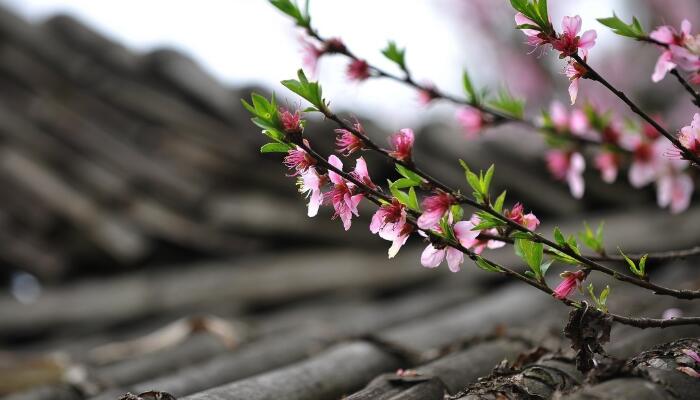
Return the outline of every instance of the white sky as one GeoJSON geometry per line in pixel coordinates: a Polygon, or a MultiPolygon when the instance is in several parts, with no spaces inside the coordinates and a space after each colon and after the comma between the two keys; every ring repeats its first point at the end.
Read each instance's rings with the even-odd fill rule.
{"type": "MultiPolygon", "coordinates": [[[[39,20],[58,12],[72,14],[129,47],[142,51],[164,46],[174,47],[190,55],[221,80],[230,84],[258,84],[270,87],[281,94],[287,94],[278,81],[294,76],[301,63],[299,34],[290,21],[264,0],[179,0],[0,0],[31,20],[39,20]]],[[[459,94],[462,65],[477,63],[467,57],[479,57],[480,66],[489,55],[475,54],[469,43],[455,39],[457,19],[448,18],[450,0],[317,0],[311,2],[311,13],[315,25],[324,36],[341,36],[354,52],[381,66],[392,68],[379,52],[389,38],[408,48],[407,60],[415,77],[428,76],[441,88],[454,88],[459,94]]],[[[344,75],[345,61],[337,57],[321,61],[318,77],[324,87],[324,94],[336,105],[370,116],[390,115],[399,117],[400,121],[389,121],[390,129],[412,125],[425,118],[424,109],[417,104],[415,92],[392,82],[378,80],[359,85],[347,81],[344,75]]],[[[583,16],[585,29],[593,27],[602,33],[593,17],[607,16],[620,1],[594,1],[557,4],[583,16]]],[[[432,113],[451,112],[449,107],[433,107],[432,113]]],[[[492,75],[494,70],[485,67],[483,74],[492,75]]]]}

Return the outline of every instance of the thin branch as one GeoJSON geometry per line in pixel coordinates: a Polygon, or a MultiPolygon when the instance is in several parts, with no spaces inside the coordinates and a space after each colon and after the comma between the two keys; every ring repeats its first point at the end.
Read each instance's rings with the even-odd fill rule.
{"type": "MultiPolygon", "coordinates": [[[[417,90],[429,93],[433,98],[445,100],[458,105],[464,105],[472,107],[492,117],[493,119],[492,123],[511,122],[521,124],[534,130],[547,134],[551,133],[545,132],[532,120],[503,113],[498,110],[487,106],[483,104],[470,101],[468,99],[455,96],[443,92],[436,88],[420,84],[413,79],[408,69],[404,69],[405,76],[402,77],[388,72],[374,65],[368,64],[369,68],[375,73],[375,77],[381,77],[389,79],[411,87],[417,90]]],[[[605,145],[611,147],[620,152],[629,153],[629,150],[623,148],[615,144],[609,143],[603,143],[596,140],[578,136],[570,135],[557,135],[557,139],[563,139],[584,146],[592,146],[599,147],[605,145]]],[[[341,54],[353,60],[359,60],[361,59],[346,47],[337,50],[335,54],[341,54]]],[[[311,36],[322,43],[327,43],[326,39],[319,35],[317,31],[310,28],[305,31],[311,36]]]]}
{"type": "MultiPolygon", "coordinates": [[[[525,283],[555,298],[553,290],[544,283],[528,277],[523,274],[478,255],[471,250],[454,241],[438,235],[428,229],[422,229],[417,226],[414,216],[406,219],[415,229],[423,232],[434,241],[456,249],[468,256],[472,261],[476,261],[479,257],[499,269],[500,273],[525,283]]],[[[656,327],[661,328],[683,325],[700,325],[700,317],[683,317],[668,319],[635,318],[598,310],[590,310],[598,315],[608,317],[617,322],[640,328],[656,327]]],[[[332,165],[316,152],[301,142],[296,144],[314,158],[316,162],[328,170],[332,171],[356,185],[375,205],[382,206],[382,202],[377,199],[388,201],[389,197],[376,190],[369,187],[351,175],[332,165]]],[[[581,304],[567,298],[557,299],[571,308],[579,308],[581,304]]]]}
{"type": "MultiPolygon", "coordinates": [[[[700,255],[700,245],[687,249],[663,251],[646,253],[633,253],[627,254],[627,257],[636,262],[638,262],[641,258],[646,256],[647,261],[663,261],[688,258],[700,255]]],[[[592,254],[590,255],[585,255],[585,257],[591,260],[601,262],[626,262],[624,257],[620,255],[596,254],[592,254]]],[[[514,244],[514,239],[499,235],[494,235],[485,233],[481,233],[479,237],[485,240],[494,240],[504,242],[510,244],[514,244]]],[[[545,253],[552,254],[552,255],[557,253],[545,248],[545,253]]]]}
{"type": "Polygon", "coordinates": [[[639,278],[623,274],[575,252],[567,246],[562,246],[527,228],[507,218],[489,205],[477,202],[463,195],[422,170],[415,163],[396,160],[385,150],[376,145],[369,137],[341,119],[327,108],[320,111],[328,118],[360,139],[366,144],[368,148],[378,152],[394,162],[408,168],[425,180],[434,187],[454,197],[458,202],[488,213],[502,221],[510,228],[531,235],[532,240],[546,245],[571,257],[590,269],[603,273],[623,282],[629,283],[650,290],[655,294],[672,296],[681,299],[693,299],[700,298],[700,290],[681,290],[664,287],[639,278]]]}
{"type": "MultiPolygon", "coordinates": [[[[675,68],[670,71],[671,74],[675,76],[678,81],[683,87],[693,98],[693,102],[696,106],[700,107],[700,93],[693,88],[690,84],[677,70],[677,68],[675,68]]],[[[643,37],[636,40],[644,42],[651,43],[669,50],[669,45],[665,43],[660,42],[650,37],[643,37]]]]}
{"type": "Polygon", "coordinates": [[[655,120],[629,99],[625,93],[615,87],[611,84],[589,65],[577,54],[572,54],[570,57],[587,70],[584,78],[594,80],[599,82],[626,104],[634,113],[638,115],[655,128],[661,135],[665,137],[679,150],[684,158],[693,162],[694,166],[700,166],[700,158],[694,154],[684,146],[680,142],[675,136],[670,133],[655,120]]]}

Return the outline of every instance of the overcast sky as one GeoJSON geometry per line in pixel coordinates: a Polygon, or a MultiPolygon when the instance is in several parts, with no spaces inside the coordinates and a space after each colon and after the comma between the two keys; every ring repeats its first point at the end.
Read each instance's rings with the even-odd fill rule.
{"type": "MultiPolygon", "coordinates": [[[[230,84],[252,83],[265,85],[285,94],[278,82],[293,76],[300,65],[299,33],[289,21],[264,0],[240,0],[232,1],[210,0],[184,1],[154,0],[0,0],[31,20],[39,20],[57,12],[70,13],[131,48],[144,51],[163,46],[175,47],[191,55],[219,79],[230,84]]],[[[310,3],[315,24],[324,35],[342,37],[356,53],[365,56],[370,62],[390,68],[379,52],[389,38],[408,48],[407,58],[415,77],[428,76],[440,87],[459,89],[461,70],[470,57],[480,56],[479,63],[488,65],[488,55],[480,54],[473,43],[455,39],[457,18],[449,18],[453,0],[352,0],[317,0],[310,3]]],[[[397,121],[386,122],[392,129],[415,124],[422,109],[418,104],[414,92],[395,83],[380,80],[360,85],[346,81],[344,75],[345,61],[338,58],[323,60],[318,76],[324,87],[324,92],[334,104],[371,116],[390,115],[398,117],[397,121]]],[[[576,2],[576,12],[584,17],[584,28],[595,26],[593,17],[614,7],[617,1],[576,2]]],[[[446,107],[438,107],[433,113],[452,112],[446,107]]],[[[558,2],[565,8],[570,8],[569,4],[558,2]]]]}

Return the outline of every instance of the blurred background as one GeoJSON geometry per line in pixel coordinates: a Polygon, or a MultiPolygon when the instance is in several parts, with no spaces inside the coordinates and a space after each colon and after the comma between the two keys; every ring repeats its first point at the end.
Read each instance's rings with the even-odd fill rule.
{"type": "MultiPolygon", "coordinates": [[[[322,320],[329,328],[328,316],[350,307],[356,313],[400,296],[427,296],[434,308],[401,317],[411,321],[445,306],[471,302],[462,285],[471,282],[472,294],[504,285],[500,279],[468,268],[459,275],[424,270],[419,264],[420,240],[414,238],[395,261],[385,259],[388,243],[368,233],[369,205],[347,233],[326,209],[313,220],[306,217],[305,204],[276,155],[260,155],[257,150],[264,140],[239,103],[252,90],[276,93],[293,105],[299,103],[277,82],[294,76],[302,61],[302,32],[265,1],[112,1],[4,0],[0,2],[0,278],[0,349],[25,354],[61,352],[88,365],[97,365],[88,349],[151,331],[180,318],[207,313],[226,319],[242,337],[254,338],[286,329],[292,332],[322,320]],[[321,299],[328,304],[325,314],[310,306],[321,299]]],[[[389,81],[348,82],[345,75],[346,60],[333,55],[320,61],[317,76],[333,106],[364,121],[368,133],[382,144],[388,134],[407,126],[417,130],[417,162],[452,185],[465,187],[458,157],[479,169],[496,162],[496,190],[508,189],[509,199],[522,201],[544,221],[544,230],[559,225],[574,233],[583,221],[607,220],[610,251],[619,245],[632,252],[690,247],[700,239],[700,207],[675,216],[656,207],[654,189],[633,190],[622,172],[617,184],[604,184],[592,167],[586,172],[587,192],[581,202],[570,197],[567,186],[550,178],[543,159],[545,145],[539,137],[517,125],[491,129],[478,140],[467,141],[454,119],[455,107],[445,102],[422,106],[415,91],[389,81]]],[[[467,68],[479,86],[507,86],[517,95],[527,98],[527,115],[534,116],[554,100],[568,103],[564,65],[556,56],[530,54],[522,34],[513,29],[513,12],[506,0],[354,1],[311,1],[312,21],[324,37],[340,37],[357,54],[380,67],[393,70],[379,52],[389,38],[407,49],[407,62],[416,79],[460,96],[462,68],[467,68]]],[[[573,2],[550,0],[550,13],[557,28],[563,15],[581,14],[584,29],[597,29],[598,42],[588,61],[675,131],[690,121],[695,108],[672,78],[653,85],[650,78],[659,53],[656,48],[616,36],[594,20],[616,12],[624,21],[636,15],[647,29],[666,23],[678,27],[683,18],[698,22],[700,7],[696,1],[630,0],[573,2]]],[[[584,81],[578,98],[630,117],[608,91],[584,81]]],[[[332,125],[313,118],[306,132],[325,153],[333,149],[332,125]]],[[[98,389],[81,387],[81,397],[133,384],[144,377],[101,380],[98,389]]],[[[384,161],[367,154],[375,183],[395,175],[384,161]]],[[[38,384],[63,382],[66,363],[38,384]]],[[[495,257],[514,263],[507,248],[495,257]]],[[[649,313],[658,317],[664,306],[649,313]]]]}

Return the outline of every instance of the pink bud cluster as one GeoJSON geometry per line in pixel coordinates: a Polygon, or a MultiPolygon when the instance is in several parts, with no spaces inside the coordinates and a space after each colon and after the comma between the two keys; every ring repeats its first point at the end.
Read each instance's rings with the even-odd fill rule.
{"type": "MultiPolygon", "coordinates": [[[[531,29],[524,29],[520,30],[527,36],[527,43],[537,48],[545,48],[549,45],[555,50],[560,52],[560,59],[577,55],[586,60],[590,49],[595,45],[597,34],[594,30],[589,30],[578,36],[581,29],[582,21],[580,16],[577,15],[572,17],[568,16],[563,17],[562,24],[562,32],[548,34],[545,26],[542,31],[531,29]]],[[[585,76],[587,72],[586,68],[574,60],[570,59],[564,73],[570,80],[569,92],[572,104],[574,104],[578,93],[579,79],[585,76]]],[[[521,13],[515,14],[515,21],[517,25],[538,25],[534,22],[521,13]]]]}
{"type": "Polygon", "coordinates": [[[652,80],[655,82],[662,80],[668,72],[676,68],[680,68],[691,73],[691,83],[700,84],[700,35],[693,36],[691,33],[692,26],[688,20],[682,21],[680,31],[670,26],[661,26],[656,29],[650,34],[650,38],[660,44],[664,45],[664,50],[659,57],[652,75],[652,80]]]}
{"type": "MultiPolygon", "coordinates": [[[[305,67],[313,73],[315,73],[318,65],[318,61],[325,55],[341,53],[346,53],[347,49],[341,39],[337,38],[332,38],[322,43],[320,47],[309,41],[302,40],[303,50],[303,63],[305,67]]],[[[358,81],[362,81],[368,79],[371,75],[370,66],[365,60],[359,59],[352,59],[347,67],[346,74],[349,80],[358,81]]]]}
{"type": "MultiPolygon", "coordinates": [[[[688,208],[694,187],[692,180],[686,171],[688,162],[681,159],[680,151],[660,136],[656,130],[646,123],[639,128],[634,129],[615,119],[608,121],[604,127],[596,132],[584,111],[576,108],[568,112],[561,103],[556,102],[551,105],[549,112],[550,125],[544,126],[557,135],[569,135],[602,143],[593,164],[600,171],[601,177],[606,183],[614,182],[622,165],[624,154],[629,154],[629,163],[628,180],[633,187],[640,188],[652,183],[656,183],[657,201],[661,208],[669,207],[672,213],[679,213],[688,208]]],[[[586,167],[585,159],[577,147],[565,146],[551,149],[546,154],[547,167],[554,178],[568,183],[572,195],[577,198],[583,197],[585,186],[583,175],[586,167]]],[[[681,129],[679,140],[685,147],[695,154],[700,154],[700,113],[696,115],[690,125],[681,129]]]]}

